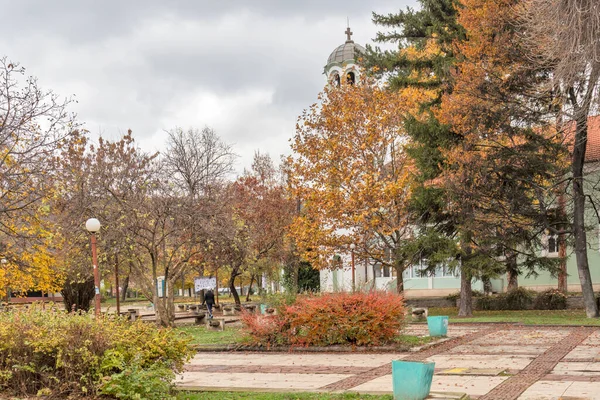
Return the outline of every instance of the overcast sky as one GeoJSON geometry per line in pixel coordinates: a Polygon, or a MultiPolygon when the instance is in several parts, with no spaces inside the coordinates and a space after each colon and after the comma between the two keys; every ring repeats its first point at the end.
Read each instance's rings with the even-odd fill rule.
{"type": "Polygon", "coordinates": [[[325,82],[323,68],[331,51],[345,40],[346,20],[348,16],[355,42],[362,44],[370,43],[378,29],[371,21],[371,12],[387,13],[416,4],[416,0],[190,0],[186,1],[144,0],[56,0],[0,0],[4,17],[0,29],[0,54],[26,67],[28,74],[37,76],[41,85],[64,96],[75,95],[78,103],[72,107],[92,135],[116,139],[130,128],[143,150],[162,150],[166,135],[163,131],[179,126],[184,128],[210,126],[240,154],[236,170],[241,171],[250,164],[255,150],[270,154],[277,161],[281,154],[289,154],[289,139],[293,136],[297,116],[315,101],[325,82]]]}

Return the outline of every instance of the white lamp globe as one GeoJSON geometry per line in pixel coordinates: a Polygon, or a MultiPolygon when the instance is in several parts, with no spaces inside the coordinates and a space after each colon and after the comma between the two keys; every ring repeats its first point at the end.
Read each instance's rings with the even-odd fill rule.
{"type": "Polygon", "coordinates": [[[351,245],[350,243],[350,249],[353,250],[357,247],[356,246],[353,242],[351,245]]]}
{"type": "Polygon", "coordinates": [[[94,218],[91,218],[87,220],[85,226],[88,231],[92,233],[98,232],[100,229],[101,225],[98,219],[94,218]]]}

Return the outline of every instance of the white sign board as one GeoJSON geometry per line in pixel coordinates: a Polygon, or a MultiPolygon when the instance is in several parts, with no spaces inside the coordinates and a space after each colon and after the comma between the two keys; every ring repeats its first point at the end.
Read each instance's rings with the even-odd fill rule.
{"type": "Polygon", "coordinates": [[[198,292],[204,289],[215,289],[216,287],[216,278],[212,277],[214,278],[196,278],[194,279],[195,287],[195,292],[198,292]]]}

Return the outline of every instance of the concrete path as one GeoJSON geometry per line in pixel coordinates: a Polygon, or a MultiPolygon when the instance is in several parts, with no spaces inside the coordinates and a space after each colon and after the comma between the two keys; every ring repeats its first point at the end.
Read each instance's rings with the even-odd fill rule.
{"type": "MultiPolygon", "coordinates": [[[[340,392],[344,391],[377,394],[392,393],[391,360],[432,361],[436,363],[431,392],[447,393],[450,399],[454,393],[466,393],[473,399],[487,400],[588,399],[600,400],[600,328],[522,326],[498,324],[450,325],[447,340],[421,351],[406,353],[263,353],[240,352],[216,353],[210,352],[197,354],[177,380],[178,387],[196,390],[232,390],[340,392]]],[[[409,334],[428,335],[427,327],[423,325],[411,325],[407,330],[409,334]]]]}

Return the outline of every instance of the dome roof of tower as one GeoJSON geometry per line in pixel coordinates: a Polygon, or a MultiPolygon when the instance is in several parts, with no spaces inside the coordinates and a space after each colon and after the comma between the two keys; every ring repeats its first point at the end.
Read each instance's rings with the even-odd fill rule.
{"type": "Polygon", "coordinates": [[[366,50],[364,47],[349,40],[344,43],[336,48],[329,56],[327,61],[327,65],[330,65],[334,63],[342,63],[355,60],[359,54],[365,54],[366,50]]]}

